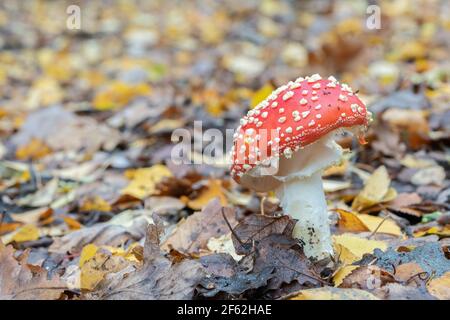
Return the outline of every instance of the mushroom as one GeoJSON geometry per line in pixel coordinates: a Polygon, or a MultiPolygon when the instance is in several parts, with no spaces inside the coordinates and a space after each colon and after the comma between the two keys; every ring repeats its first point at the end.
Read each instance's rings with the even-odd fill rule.
{"type": "Polygon", "coordinates": [[[317,73],[309,77],[300,78],[278,88],[263,101],[242,118],[234,136],[234,141],[231,153],[231,175],[235,181],[248,188],[260,192],[274,191],[279,199],[284,212],[291,215],[297,222],[293,231],[293,236],[302,242],[305,254],[312,259],[321,260],[333,254],[328,217],[327,205],[321,179],[322,172],[328,167],[340,163],[343,150],[335,141],[336,136],[344,130],[357,134],[361,143],[365,143],[364,134],[371,119],[371,113],[348,85],[339,83],[333,76],[323,80],[317,73]]]}

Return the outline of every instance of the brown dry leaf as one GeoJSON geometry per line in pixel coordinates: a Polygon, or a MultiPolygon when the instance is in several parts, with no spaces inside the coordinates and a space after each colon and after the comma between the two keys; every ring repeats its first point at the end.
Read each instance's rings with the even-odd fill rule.
{"type": "Polygon", "coordinates": [[[285,215],[280,217],[272,217],[254,214],[253,214],[246,217],[234,228],[232,237],[234,245],[238,254],[248,254],[251,250],[254,241],[259,241],[272,234],[283,234],[287,236],[291,236],[295,223],[290,217],[285,215]]]}
{"type": "Polygon", "coordinates": [[[421,217],[423,213],[420,211],[409,207],[409,206],[422,203],[422,198],[416,193],[400,193],[395,199],[391,201],[387,204],[387,208],[391,211],[401,213],[418,217],[421,217]]]}
{"type": "Polygon", "coordinates": [[[255,243],[253,273],[258,273],[263,272],[268,269],[273,269],[272,274],[273,276],[267,288],[275,290],[279,289],[282,284],[294,284],[294,282],[302,287],[308,287],[317,286],[324,283],[315,272],[310,262],[298,245],[297,241],[288,236],[281,234],[272,234],[255,243]]]}
{"type": "Polygon", "coordinates": [[[26,145],[33,139],[38,139],[54,151],[82,151],[88,153],[92,153],[103,147],[105,150],[111,150],[116,146],[120,139],[119,132],[103,124],[98,123],[95,119],[88,117],[82,117],[70,112],[59,106],[55,106],[39,110],[29,115],[18,133],[14,135],[11,139],[12,144],[17,147],[26,145]]]}
{"type": "Polygon", "coordinates": [[[122,194],[132,196],[139,199],[143,199],[157,192],[157,184],[161,182],[165,178],[173,176],[171,172],[166,166],[158,164],[148,168],[141,168],[132,170],[128,170],[124,173],[128,178],[133,180],[121,191],[122,194]]]}
{"type": "Polygon", "coordinates": [[[64,254],[68,252],[74,252],[81,251],[84,246],[88,244],[94,244],[98,246],[104,245],[119,246],[129,240],[137,241],[144,237],[147,220],[143,219],[136,219],[130,227],[125,227],[118,225],[107,223],[99,223],[91,227],[86,227],[72,232],[60,238],[55,238],[53,243],[49,248],[49,252],[52,252],[64,254]]]}
{"type": "Polygon", "coordinates": [[[329,287],[322,288],[317,288],[313,289],[301,290],[298,294],[288,299],[292,300],[380,300],[375,296],[367,291],[356,289],[345,289],[329,287]]]}
{"type": "Polygon", "coordinates": [[[406,282],[412,278],[412,277],[417,275],[423,273],[424,271],[421,266],[414,262],[408,262],[410,263],[405,263],[400,265],[395,268],[395,273],[394,275],[396,279],[400,282],[406,282]]]}
{"type": "MultiPolygon", "coordinates": [[[[12,232],[16,230],[21,226],[22,226],[22,223],[4,223],[0,224],[0,236],[1,236],[5,234],[12,232]]],[[[0,240],[1,242],[1,238],[0,240]]]]}
{"type": "Polygon", "coordinates": [[[46,270],[35,266],[31,269],[28,265],[19,263],[14,257],[14,251],[11,246],[5,247],[0,241],[0,300],[11,299],[36,300],[51,300],[58,299],[66,287],[64,282],[60,279],[56,277],[48,280],[46,270]]]}
{"type": "Polygon", "coordinates": [[[92,296],[100,299],[117,300],[170,300],[193,299],[194,290],[206,274],[200,263],[194,260],[189,260],[185,259],[177,263],[173,263],[163,255],[159,248],[160,228],[154,225],[150,225],[148,229],[144,249],[144,263],[142,267],[138,268],[130,266],[118,272],[109,274],[99,286],[97,291],[92,296]]]}
{"type": "Polygon", "coordinates": [[[363,190],[357,195],[352,204],[352,209],[359,211],[372,206],[376,204],[385,202],[393,200],[396,196],[395,189],[389,187],[391,181],[390,180],[386,167],[382,166],[377,168],[365,183],[363,190]]]}
{"type": "Polygon", "coordinates": [[[381,241],[364,239],[351,234],[346,233],[341,235],[334,235],[333,240],[336,254],[341,262],[345,263],[350,264],[362,258],[364,254],[368,253],[372,253],[376,248],[383,250],[387,250],[387,245],[385,242],[381,241]]]}
{"type": "Polygon", "coordinates": [[[14,220],[15,221],[21,222],[27,224],[36,224],[41,220],[50,216],[53,214],[53,210],[50,208],[39,208],[21,213],[11,213],[10,215],[14,220]]]}
{"type": "Polygon", "coordinates": [[[430,293],[431,294],[441,300],[450,300],[450,272],[446,272],[445,274],[438,278],[433,279],[427,283],[427,288],[430,293]]]}
{"type": "Polygon", "coordinates": [[[171,235],[166,240],[163,244],[163,249],[166,250],[173,248],[181,252],[196,253],[201,249],[205,249],[210,238],[216,238],[228,234],[230,230],[222,214],[222,211],[233,228],[237,223],[235,219],[235,211],[230,208],[224,208],[221,204],[218,199],[214,199],[200,212],[196,212],[180,223],[171,235]]]}
{"type": "Polygon", "coordinates": [[[220,202],[223,206],[227,206],[227,200],[222,187],[222,181],[218,179],[209,180],[206,188],[200,192],[199,196],[195,200],[190,200],[187,204],[191,209],[196,210],[200,210],[208,203],[215,198],[219,198],[220,202]]]}
{"type": "Polygon", "coordinates": [[[414,148],[419,147],[423,144],[425,138],[428,134],[429,129],[428,124],[426,117],[426,113],[422,110],[401,109],[397,108],[391,108],[382,113],[382,119],[392,127],[396,128],[398,130],[406,131],[408,134],[408,141],[410,146],[414,148]]]}
{"type": "Polygon", "coordinates": [[[381,287],[387,283],[391,283],[396,282],[395,278],[388,272],[375,265],[370,265],[366,266],[362,266],[354,270],[347,276],[343,280],[340,286],[342,288],[355,288],[372,291],[381,287]]]}

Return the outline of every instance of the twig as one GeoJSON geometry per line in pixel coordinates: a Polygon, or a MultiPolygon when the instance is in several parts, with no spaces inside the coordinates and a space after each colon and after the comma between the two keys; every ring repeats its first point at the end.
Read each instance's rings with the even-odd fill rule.
{"type": "Polygon", "coordinates": [[[386,220],[390,215],[389,212],[386,211],[385,213],[387,213],[387,214],[383,219],[378,225],[374,231],[369,235],[368,239],[369,239],[373,236],[374,236],[377,231],[378,231],[381,226],[386,220]]]}
{"type": "Polygon", "coordinates": [[[244,244],[240,238],[235,232],[232,227],[225,215],[224,211],[224,207],[222,207],[221,210],[222,215],[228,227],[235,238],[237,239],[241,246],[244,246],[244,244]]]}

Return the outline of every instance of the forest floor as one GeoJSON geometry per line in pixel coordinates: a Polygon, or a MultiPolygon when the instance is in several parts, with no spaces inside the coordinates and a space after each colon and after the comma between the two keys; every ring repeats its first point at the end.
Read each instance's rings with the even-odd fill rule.
{"type": "Polygon", "coordinates": [[[100,1],[76,1],[81,11],[80,29],[67,29],[67,1],[27,1],[0,2],[0,299],[442,299],[450,299],[450,22],[448,1],[381,1],[381,29],[371,30],[367,25],[366,1],[182,1],[100,1]],[[323,177],[328,204],[335,256],[327,265],[311,262],[291,234],[294,221],[282,211],[273,193],[259,194],[244,188],[231,179],[227,156],[208,157],[202,150],[206,144],[201,133],[214,127],[222,132],[238,127],[239,119],[277,87],[299,77],[318,73],[325,77],[332,75],[351,86],[375,116],[367,134],[367,145],[358,145],[351,136],[343,135],[338,142],[348,150],[341,165],[327,169],[323,177]],[[198,142],[190,146],[189,159],[200,160],[195,164],[176,164],[171,158],[173,130],[186,128],[198,142]],[[201,128],[194,129],[194,121],[201,121],[201,128]]]}

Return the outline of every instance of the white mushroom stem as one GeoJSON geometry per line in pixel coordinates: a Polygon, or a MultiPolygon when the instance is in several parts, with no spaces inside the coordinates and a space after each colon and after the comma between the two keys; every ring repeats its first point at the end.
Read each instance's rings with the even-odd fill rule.
{"type": "Polygon", "coordinates": [[[328,257],[333,254],[328,215],[327,206],[321,178],[321,170],[308,177],[293,177],[284,182],[277,190],[277,195],[279,198],[284,211],[298,221],[293,232],[293,237],[300,239],[304,244],[304,252],[306,256],[320,260],[328,257]]]}

